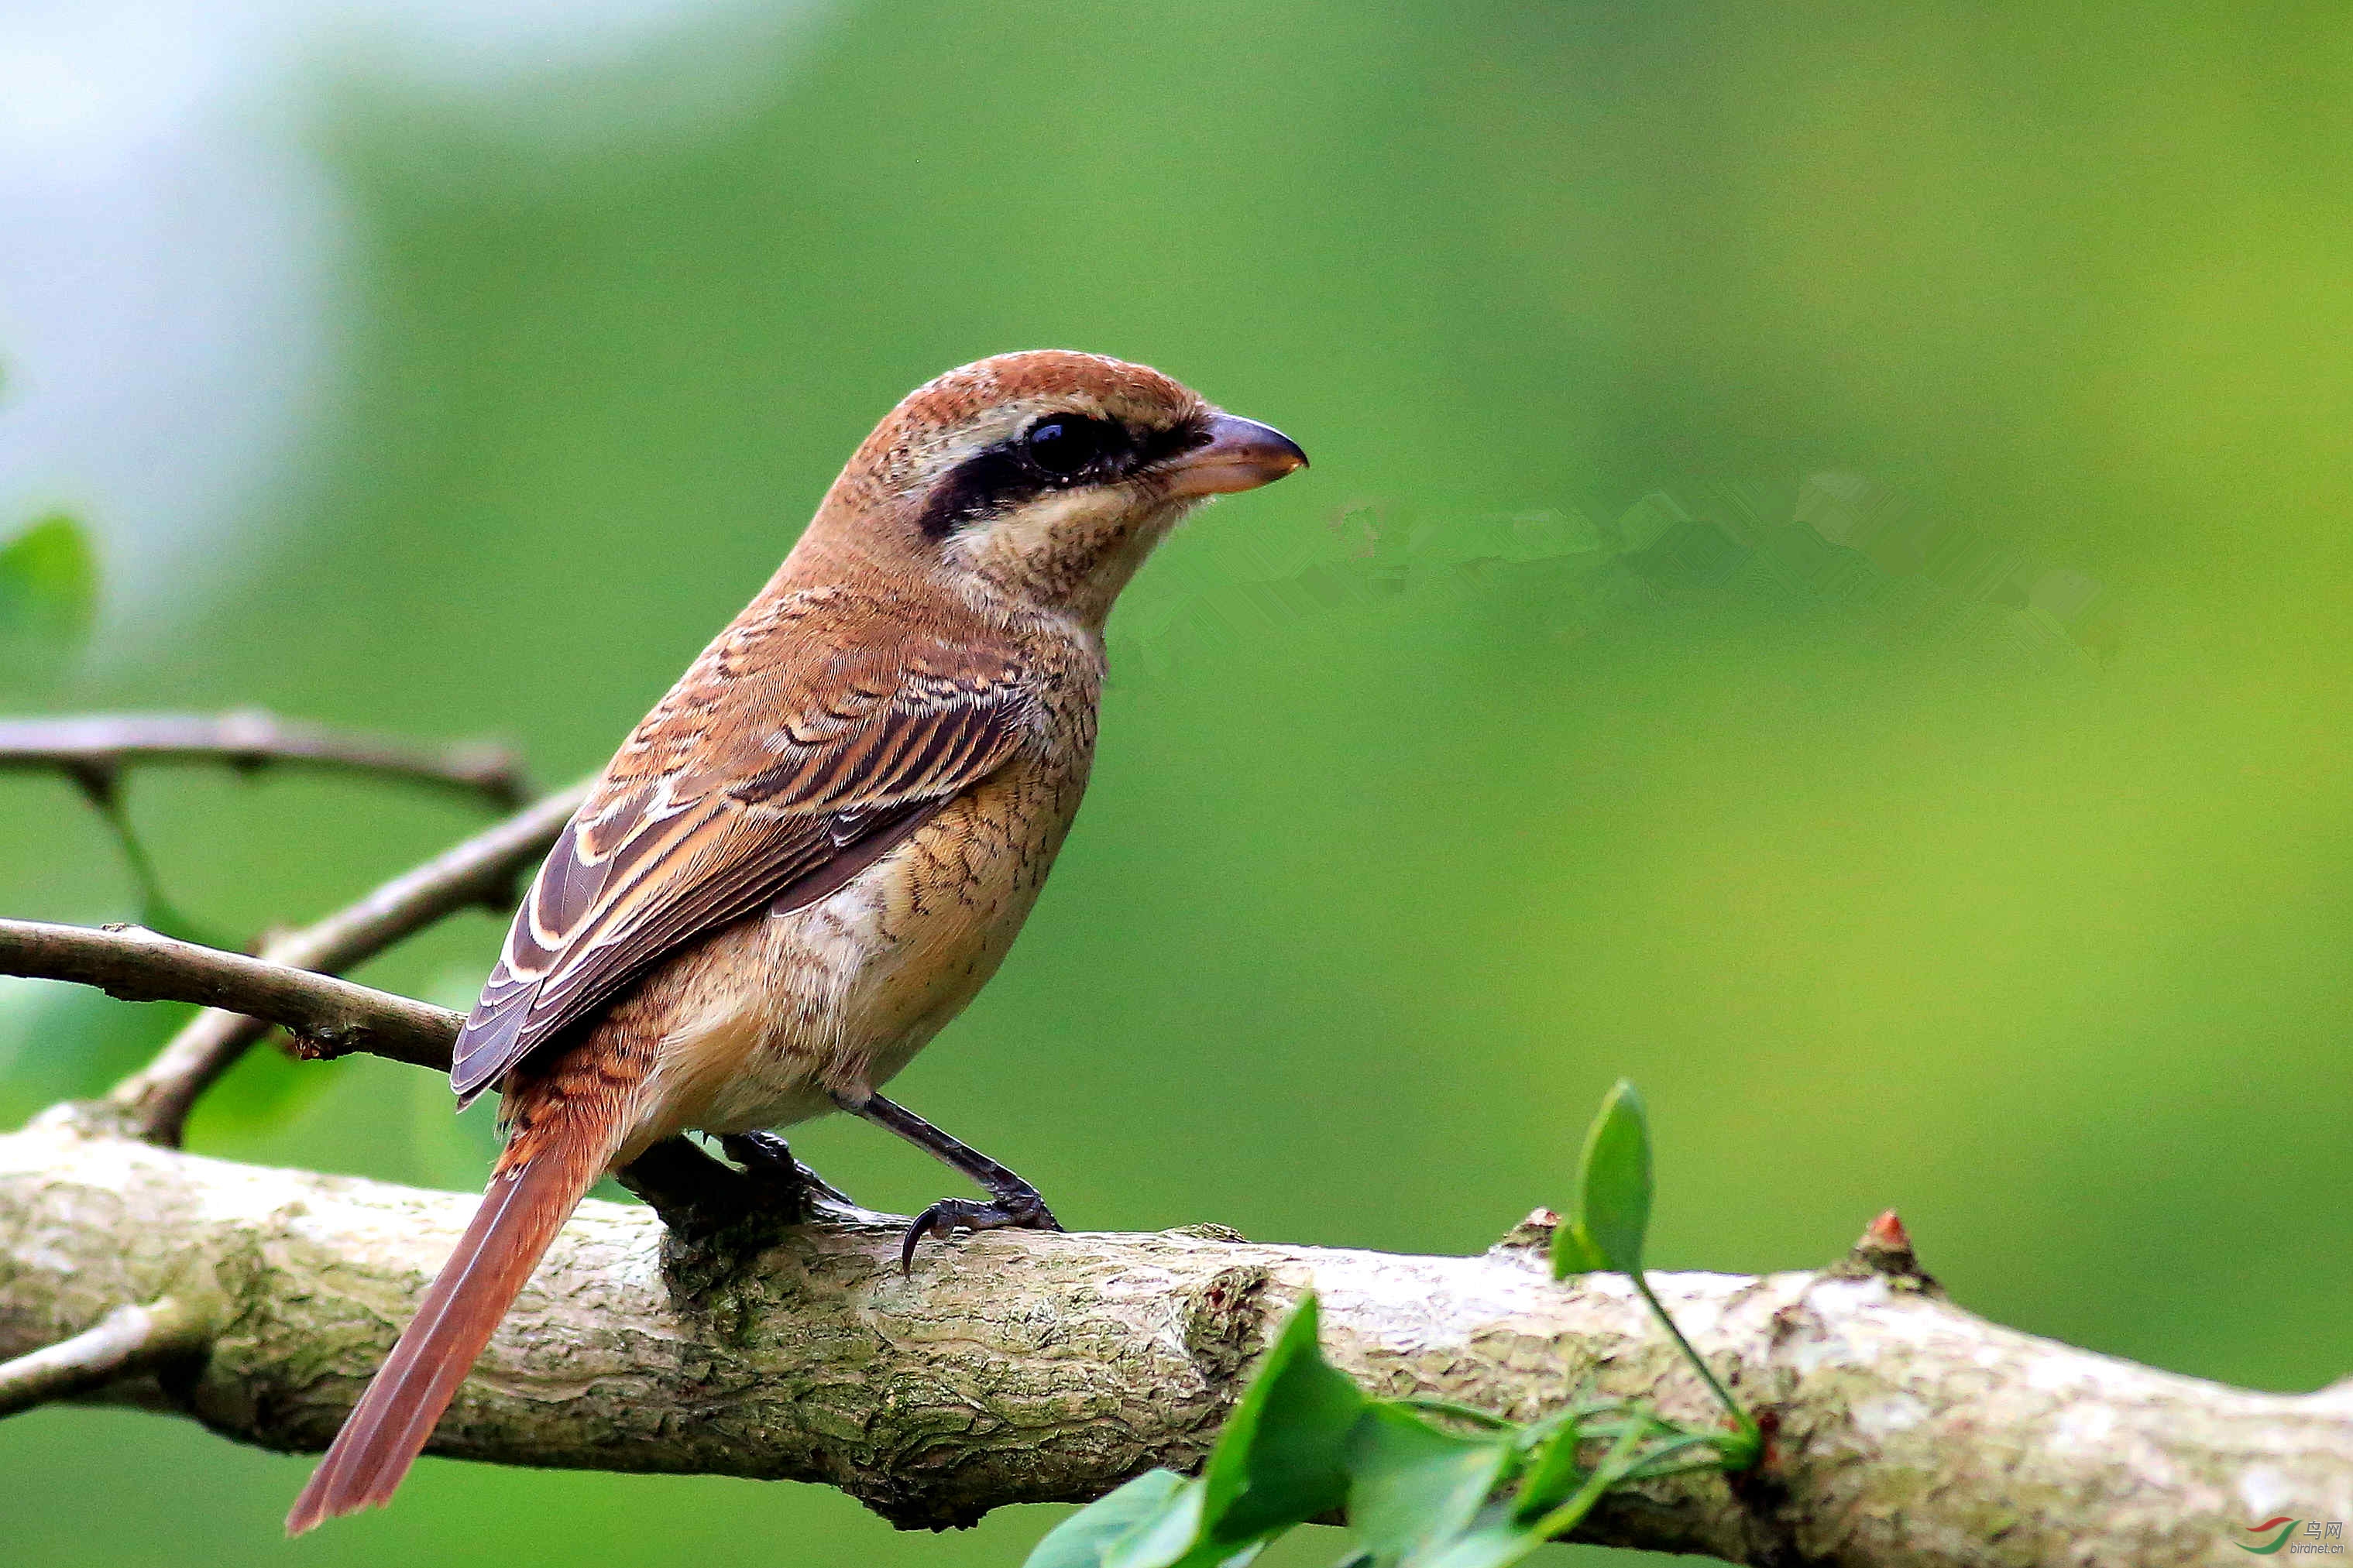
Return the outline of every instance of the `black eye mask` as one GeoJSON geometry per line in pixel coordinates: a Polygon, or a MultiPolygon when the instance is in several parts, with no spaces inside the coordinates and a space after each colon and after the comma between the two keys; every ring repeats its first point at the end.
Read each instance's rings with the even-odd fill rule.
{"type": "Polygon", "coordinates": [[[922,528],[932,537],[944,538],[965,525],[997,515],[1045,493],[1085,484],[1113,482],[1202,443],[1206,437],[1189,423],[1165,430],[1136,431],[1116,420],[1067,413],[1042,416],[1019,435],[967,458],[940,481],[921,518],[922,528]]]}

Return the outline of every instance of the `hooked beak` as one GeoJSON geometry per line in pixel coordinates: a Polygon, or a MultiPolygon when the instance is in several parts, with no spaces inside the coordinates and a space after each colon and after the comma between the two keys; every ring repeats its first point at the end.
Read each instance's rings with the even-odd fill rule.
{"type": "Polygon", "coordinates": [[[1166,470],[1168,494],[1178,497],[1201,497],[1248,490],[1268,484],[1308,465],[1308,458],[1299,446],[1270,426],[1220,412],[1208,420],[1208,441],[1174,460],[1166,470]]]}

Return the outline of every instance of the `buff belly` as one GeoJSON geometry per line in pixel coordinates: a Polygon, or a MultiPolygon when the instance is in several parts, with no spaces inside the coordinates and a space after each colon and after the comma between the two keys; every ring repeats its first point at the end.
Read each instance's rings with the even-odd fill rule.
{"type": "Polygon", "coordinates": [[[997,969],[1030,910],[1076,804],[1076,789],[1045,791],[1032,775],[998,779],[955,801],[894,850],[822,901],[782,914],[766,913],[726,928],[669,962],[645,983],[646,994],[670,993],[662,1042],[623,1162],[659,1140],[688,1130],[729,1132],[790,1125],[835,1110],[834,1094],[860,1097],[884,1085],[967,1004],[997,969]]]}

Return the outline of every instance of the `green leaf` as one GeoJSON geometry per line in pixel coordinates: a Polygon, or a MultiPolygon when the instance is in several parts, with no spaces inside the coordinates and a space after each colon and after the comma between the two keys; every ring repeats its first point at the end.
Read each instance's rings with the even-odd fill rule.
{"type": "MultiPolygon", "coordinates": [[[[1136,1478],[1063,1521],[1042,1539],[1026,1561],[1024,1568],[1103,1568],[1115,1546],[1169,1515],[1186,1491],[1198,1489],[1173,1471],[1156,1468],[1136,1478]]],[[[1198,1499],[1188,1510],[1198,1522],[1198,1499]]]]}
{"type": "Polygon", "coordinates": [[[62,648],[79,643],[94,620],[97,597],[96,559],[79,525],[70,517],[55,513],[37,522],[0,550],[0,639],[37,643],[62,648]]]}
{"type": "Polygon", "coordinates": [[[1535,1451],[1510,1510],[1516,1518],[1532,1521],[1567,1498],[1585,1478],[1577,1461],[1580,1447],[1588,1438],[1580,1423],[1569,1422],[1535,1451]]]}
{"type": "Polygon", "coordinates": [[[1167,1472],[1150,1472],[1066,1521],[1044,1540],[1030,1561],[1038,1568],[1236,1568],[1250,1560],[1270,1538],[1296,1524],[1343,1507],[1348,1494],[1349,1438],[1367,1402],[1353,1382],[1323,1360],[1317,1342],[1318,1311],[1311,1294],[1282,1330],[1245,1390],[1198,1480],[1184,1482],[1167,1472]]]}
{"type": "Polygon", "coordinates": [[[1159,1509],[1145,1515],[1127,1532],[1112,1542],[1103,1558],[1105,1568],[1167,1568],[1178,1563],[1197,1563],[1204,1554],[1200,1540],[1203,1489],[1199,1480],[1192,1479],[1169,1494],[1159,1509]]]}
{"type": "Polygon", "coordinates": [[[1103,1559],[1105,1568],[1240,1568],[1257,1556],[1266,1542],[1267,1535],[1239,1543],[1216,1539],[1203,1527],[1204,1484],[1197,1479],[1186,1482],[1159,1512],[1147,1516],[1113,1544],[1103,1559]]]}
{"type": "Polygon", "coordinates": [[[1489,1509],[1471,1528],[1445,1545],[1440,1554],[1429,1559],[1429,1568],[1503,1568],[1520,1560],[1545,1544],[1545,1538],[1528,1522],[1521,1521],[1505,1509],[1489,1509]]]}
{"type": "Polygon", "coordinates": [[[1609,1269],[1609,1263],[1584,1231],[1580,1221],[1571,1219],[1562,1222],[1555,1230],[1552,1247],[1552,1269],[1555,1279],[1564,1279],[1572,1276],[1609,1269]]]}
{"type": "Polygon", "coordinates": [[[1621,1483],[1636,1466],[1642,1433],[1639,1428],[1629,1428],[1570,1499],[1541,1515],[1527,1518],[1515,1507],[1499,1504],[1482,1511],[1474,1525],[1427,1563],[1427,1568],[1507,1568],[1576,1526],[1610,1489],[1621,1483]]]}
{"type": "Polygon", "coordinates": [[[1440,1431],[1398,1405],[1375,1402],[1359,1419],[1352,1442],[1348,1522],[1369,1563],[1382,1568],[1422,1562],[1432,1550],[1452,1540],[1467,1526],[1503,1479],[1514,1456],[1510,1433],[1464,1436],[1440,1431]]]}
{"type": "Polygon", "coordinates": [[[1620,1079],[1609,1093],[1589,1130],[1583,1151],[1578,1212],[1573,1225],[1556,1231],[1554,1261],[1555,1277],[1592,1269],[1596,1257],[1602,1266],[1630,1275],[1640,1274],[1652,1195],[1651,1157],[1646,1114],[1641,1096],[1630,1081],[1620,1079]],[[1574,1237],[1564,1247],[1562,1237],[1574,1237]]]}
{"type": "Polygon", "coordinates": [[[1064,1521],[1044,1538],[1025,1563],[1024,1568],[1243,1568],[1264,1546],[1263,1539],[1240,1546],[1200,1540],[1202,1484],[1162,1468],[1143,1475],[1064,1521]]]}
{"type": "Polygon", "coordinates": [[[1354,1382],[1324,1361],[1318,1343],[1318,1306],[1313,1294],[1304,1298],[1257,1371],[1203,1470],[1203,1540],[1239,1544],[1344,1507],[1348,1496],[1350,1440],[1367,1402],[1354,1382]]]}
{"type": "Polygon", "coordinates": [[[1472,1425],[1491,1432],[1515,1433],[1523,1430],[1517,1425],[1480,1408],[1439,1396],[1406,1395],[1379,1403],[1426,1416],[1434,1415],[1472,1425]]]}

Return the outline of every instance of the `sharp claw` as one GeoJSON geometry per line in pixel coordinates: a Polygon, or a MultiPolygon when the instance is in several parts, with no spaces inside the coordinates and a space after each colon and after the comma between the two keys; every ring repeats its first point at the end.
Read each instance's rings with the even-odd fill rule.
{"type": "Polygon", "coordinates": [[[929,1235],[951,1239],[960,1225],[976,1232],[1000,1228],[1023,1228],[1061,1233],[1062,1227],[1045,1205],[1032,1195],[1027,1199],[999,1199],[986,1205],[953,1199],[934,1203],[910,1223],[902,1237],[902,1275],[912,1274],[912,1259],[922,1240],[929,1235]]]}
{"type": "Polygon", "coordinates": [[[912,1259],[922,1240],[933,1231],[939,1219],[935,1205],[917,1216],[908,1226],[902,1237],[902,1277],[912,1275],[912,1259]]]}

